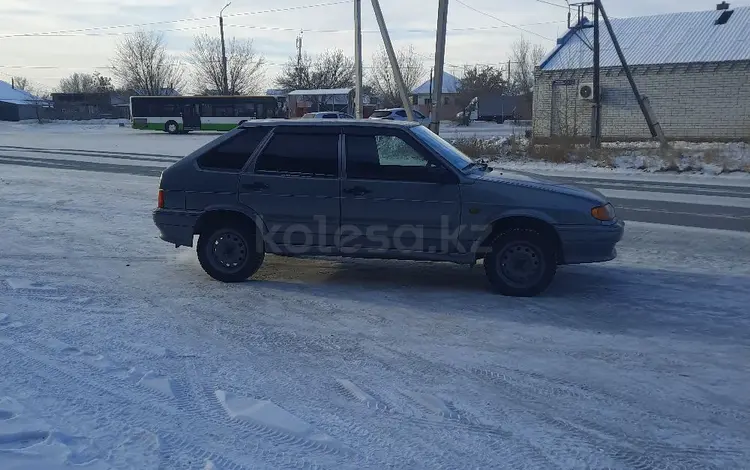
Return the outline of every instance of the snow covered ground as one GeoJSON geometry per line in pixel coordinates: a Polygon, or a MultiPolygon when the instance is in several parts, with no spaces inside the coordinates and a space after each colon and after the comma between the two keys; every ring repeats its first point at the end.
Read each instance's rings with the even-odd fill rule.
{"type": "MultiPolygon", "coordinates": [[[[274,469],[285,468],[372,469],[543,468],[743,468],[750,459],[750,366],[750,234],[629,222],[615,262],[562,268],[549,291],[536,299],[513,299],[489,294],[481,268],[425,263],[293,259],[270,256],[255,280],[233,286],[212,281],[202,271],[191,248],[176,249],[159,240],[149,215],[156,198],[156,177],[0,165],[0,421],[0,469],[274,469]]],[[[109,150],[180,154],[210,137],[143,134],[114,126],[104,132],[109,150]]],[[[101,141],[61,132],[52,139],[38,139],[33,146],[101,150],[101,141]]],[[[28,134],[0,131],[0,146],[31,146],[28,134]]]]}

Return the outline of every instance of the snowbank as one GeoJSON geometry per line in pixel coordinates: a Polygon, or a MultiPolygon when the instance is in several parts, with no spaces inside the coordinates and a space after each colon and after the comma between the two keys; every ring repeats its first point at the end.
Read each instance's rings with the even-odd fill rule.
{"type": "Polygon", "coordinates": [[[571,147],[547,145],[532,146],[528,138],[511,136],[483,138],[476,136],[468,138],[448,138],[448,140],[470,156],[476,158],[483,158],[507,168],[544,169],[556,168],[566,170],[601,169],[607,171],[615,170],[638,171],[651,173],[666,172],[714,175],[735,173],[750,174],[750,144],[739,142],[728,143],[714,142],[702,143],[680,142],[670,142],[670,148],[662,150],[656,142],[623,142],[605,143],[600,151],[581,146],[571,147]]]}

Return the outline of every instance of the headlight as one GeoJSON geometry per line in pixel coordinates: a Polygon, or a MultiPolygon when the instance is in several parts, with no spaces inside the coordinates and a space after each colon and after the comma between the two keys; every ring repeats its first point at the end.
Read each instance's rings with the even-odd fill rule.
{"type": "Polygon", "coordinates": [[[602,221],[612,221],[615,217],[615,210],[613,206],[609,203],[602,206],[593,207],[591,211],[591,215],[596,219],[602,221]]]}

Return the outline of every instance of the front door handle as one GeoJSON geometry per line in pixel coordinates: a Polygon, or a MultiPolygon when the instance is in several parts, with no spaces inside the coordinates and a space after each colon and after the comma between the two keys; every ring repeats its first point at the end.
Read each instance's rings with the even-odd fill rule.
{"type": "Polygon", "coordinates": [[[267,184],[260,182],[255,182],[253,183],[248,183],[242,184],[242,188],[246,190],[254,191],[258,191],[270,188],[267,184]]]}
{"type": "Polygon", "coordinates": [[[344,193],[359,196],[366,194],[373,192],[372,191],[368,189],[361,186],[353,186],[355,187],[348,188],[343,190],[344,193]]]}

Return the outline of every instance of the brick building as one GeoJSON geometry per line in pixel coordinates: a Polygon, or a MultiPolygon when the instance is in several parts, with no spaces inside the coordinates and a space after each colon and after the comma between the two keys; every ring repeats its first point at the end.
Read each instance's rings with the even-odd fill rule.
{"type": "MultiPolygon", "coordinates": [[[[640,92],[647,97],[668,139],[673,140],[750,140],[750,7],[731,9],[725,2],[712,11],[686,12],[644,17],[611,19],[612,25],[640,92]]],[[[537,68],[533,104],[533,135],[539,143],[553,138],[568,137],[586,139],[591,135],[591,90],[589,86],[593,80],[593,55],[588,45],[593,44],[593,29],[583,28],[568,33],[558,40],[558,45],[537,68]]],[[[603,140],[644,140],[651,136],[605,26],[601,22],[601,114],[603,140]]]]}

